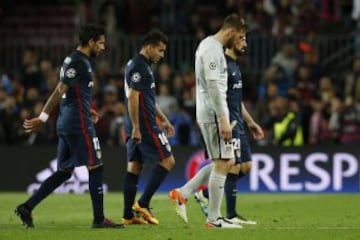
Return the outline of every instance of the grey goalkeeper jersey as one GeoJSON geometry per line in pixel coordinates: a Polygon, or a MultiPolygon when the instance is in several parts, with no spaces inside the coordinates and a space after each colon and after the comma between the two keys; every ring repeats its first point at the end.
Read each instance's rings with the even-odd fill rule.
{"type": "Polygon", "coordinates": [[[229,118],[229,113],[226,99],[227,85],[227,66],[223,48],[223,46],[214,36],[210,36],[201,41],[196,51],[195,58],[196,89],[196,115],[198,123],[214,123],[218,117],[225,115],[229,118]]]}

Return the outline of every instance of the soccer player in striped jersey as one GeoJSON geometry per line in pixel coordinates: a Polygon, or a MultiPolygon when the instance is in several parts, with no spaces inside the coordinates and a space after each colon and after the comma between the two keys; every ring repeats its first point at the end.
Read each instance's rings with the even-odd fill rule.
{"type": "Polygon", "coordinates": [[[15,211],[26,227],[34,227],[32,215],[32,210],[59,186],[71,177],[74,167],[86,165],[89,172],[89,191],[91,196],[93,211],[93,228],[122,228],[123,224],[116,224],[104,217],[103,200],[103,163],[101,159],[101,151],[98,139],[96,135],[94,124],[98,121],[99,116],[94,110],[90,108],[91,96],[91,91],[93,87],[93,70],[91,62],[91,58],[98,56],[105,48],[105,33],[104,28],[89,24],[81,28],[79,35],[80,46],[67,57],[66,57],[60,70],[60,81],[46,103],[40,115],[24,122],[24,127],[26,132],[37,132],[47,120],[54,107],[60,103],[60,109],[57,121],[58,147],[57,159],[58,161],[58,170],[43,182],[39,190],[26,201],[18,206],[15,211]]]}
{"type": "Polygon", "coordinates": [[[124,203],[123,224],[159,224],[159,220],[155,218],[150,210],[150,202],[154,194],[169,172],[173,168],[175,161],[167,137],[172,137],[175,133],[174,128],[165,115],[161,110],[155,100],[156,95],[155,78],[151,68],[151,64],[159,62],[164,56],[167,44],[167,38],[161,31],[154,29],[145,36],[142,42],[142,46],[140,52],[133,57],[127,64],[125,71],[125,87],[127,114],[125,121],[125,127],[127,139],[126,144],[128,165],[124,183],[124,203]],[[155,166],[142,195],[139,200],[135,202],[139,177],[144,165],[148,161],[158,161],[158,164],[155,166]],[[156,116],[162,121],[162,129],[157,125],[156,116]],[[141,214],[142,218],[137,217],[141,214]]]}

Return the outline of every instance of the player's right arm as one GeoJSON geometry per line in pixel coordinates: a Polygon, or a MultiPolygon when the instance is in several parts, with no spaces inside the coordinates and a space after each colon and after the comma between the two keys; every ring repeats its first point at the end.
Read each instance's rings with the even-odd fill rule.
{"type": "Polygon", "coordinates": [[[226,69],[225,61],[224,57],[220,54],[213,53],[210,51],[203,58],[205,78],[207,82],[207,90],[210,96],[209,100],[212,106],[216,113],[216,115],[219,120],[219,125],[222,138],[226,141],[230,141],[232,137],[232,131],[229,120],[229,112],[226,99],[227,86],[226,69]]]}
{"type": "Polygon", "coordinates": [[[140,124],[139,117],[139,100],[140,94],[146,87],[146,80],[144,76],[146,76],[146,68],[140,64],[135,66],[129,71],[129,75],[126,75],[125,85],[126,96],[128,100],[128,106],[129,117],[131,121],[132,127],[132,134],[131,139],[135,142],[141,142],[142,137],[141,134],[140,124]]]}
{"type": "Polygon", "coordinates": [[[132,125],[132,135],[131,137],[133,141],[137,142],[141,142],[141,136],[139,120],[139,101],[140,91],[130,88],[128,91],[128,109],[129,115],[132,125]]]}
{"type": "Polygon", "coordinates": [[[60,101],[63,95],[64,94],[68,91],[69,87],[65,84],[63,82],[59,82],[55,89],[47,101],[41,112],[39,116],[31,119],[30,120],[26,119],[25,120],[23,126],[25,128],[25,132],[29,133],[30,132],[37,132],[41,129],[42,125],[46,122],[50,114],[54,108],[60,101]]]}

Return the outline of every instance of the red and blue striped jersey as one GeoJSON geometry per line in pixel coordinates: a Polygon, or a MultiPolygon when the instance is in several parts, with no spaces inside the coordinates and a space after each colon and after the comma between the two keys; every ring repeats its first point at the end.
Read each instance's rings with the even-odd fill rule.
{"type": "Polygon", "coordinates": [[[57,128],[58,134],[74,135],[85,134],[90,131],[94,131],[94,125],[91,119],[90,113],[91,97],[91,93],[93,86],[93,78],[91,62],[89,57],[79,51],[75,51],[67,57],[65,59],[60,70],[60,81],[69,87],[68,91],[62,96],[57,124],[57,128]]]}
{"type": "Polygon", "coordinates": [[[138,111],[139,117],[140,129],[142,134],[150,134],[153,132],[153,128],[157,128],[155,113],[156,95],[155,78],[152,70],[150,66],[150,62],[141,54],[136,54],[127,64],[125,71],[125,87],[124,87],[126,98],[125,102],[127,109],[127,114],[125,120],[125,128],[127,136],[131,136],[132,126],[128,111],[128,95],[129,89],[133,89],[140,92],[139,101],[139,107],[138,111]]]}

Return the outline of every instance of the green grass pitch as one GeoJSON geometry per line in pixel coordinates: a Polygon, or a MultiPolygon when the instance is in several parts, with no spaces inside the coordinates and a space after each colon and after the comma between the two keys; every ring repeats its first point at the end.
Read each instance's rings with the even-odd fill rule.
{"type": "MultiPolygon", "coordinates": [[[[153,212],[160,222],[159,226],[146,225],[128,226],[124,229],[90,229],[92,217],[89,195],[52,195],[36,208],[33,213],[35,229],[27,229],[22,226],[19,219],[13,212],[16,205],[26,199],[27,195],[23,193],[0,193],[0,240],[39,240],[43,239],[62,240],[82,239],[87,240],[116,240],[120,239],[137,240],[153,240],[157,239],[166,240],[210,240],[215,239],[226,240],[230,239],[235,240],[253,239],[266,240],[325,239],[360,240],[360,195],[356,194],[341,195],[321,194],[244,194],[238,196],[238,211],[249,218],[257,221],[258,225],[252,226],[244,225],[244,229],[205,229],[204,224],[205,220],[196,202],[191,198],[188,204],[188,211],[189,223],[185,224],[176,216],[172,205],[165,194],[156,195],[152,202],[153,212]]],[[[118,193],[110,193],[105,195],[105,211],[107,216],[115,221],[120,222],[122,211],[122,195],[118,193]]]]}

